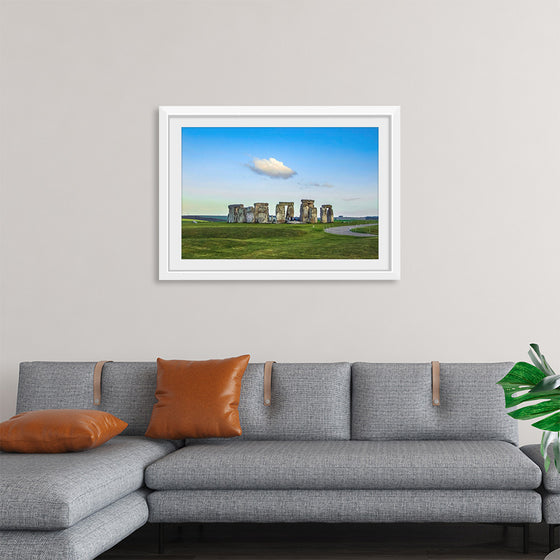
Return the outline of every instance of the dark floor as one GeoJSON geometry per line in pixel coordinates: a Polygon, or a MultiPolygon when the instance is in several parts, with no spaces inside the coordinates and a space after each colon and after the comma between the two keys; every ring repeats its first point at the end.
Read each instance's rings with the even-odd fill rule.
{"type": "Polygon", "coordinates": [[[530,525],[530,550],[528,555],[522,554],[522,528],[497,525],[445,524],[386,524],[371,525],[337,524],[289,524],[271,525],[249,524],[215,524],[199,525],[187,524],[181,527],[174,525],[167,526],[165,553],[158,556],[158,526],[147,525],[101,556],[103,560],[133,559],[140,560],[146,559],[177,560],[198,559],[202,560],[313,559],[361,560],[374,558],[385,559],[475,560],[482,559],[502,560],[514,558],[530,560],[542,560],[548,552],[548,531],[546,525],[530,525]]]}

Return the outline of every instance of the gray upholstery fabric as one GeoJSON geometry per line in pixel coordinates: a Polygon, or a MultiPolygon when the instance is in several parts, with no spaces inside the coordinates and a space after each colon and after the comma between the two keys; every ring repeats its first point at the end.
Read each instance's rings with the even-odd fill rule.
{"type": "Polygon", "coordinates": [[[93,409],[93,379],[94,363],[90,362],[24,362],[20,364],[17,403],[17,413],[41,409],[79,408],[93,409]]]}
{"type": "Polygon", "coordinates": [[[176,449],[175,445],[170,442],[137,437],[118,436],[98,448],[76,453],[50,454],[34,454],[0,453],[0,529],[56,530],[66,528],[120,498],[142,487],[145,467],[159,458],[176,449]]]}
{"type": "Polygon", "coordinates": [[[129,424],[123,433],[125,435],[144,435],[149,423],[153,406],[156,401],[155,394],[157,378],[157,366],[155,362],[116,362],[105,364],[102,377],[102,394],[100,409],[111,413],[129,424]]]}
{"type": "Polygon", "coordinates": [[[279,364],[273,364],[272,375],[272,405],[268,407],[263,405],[263,372],[264,364],[249,364],[243,378],[239,410],[242,433],[241,439],[262,440],[339,440],[350,439],[350,383],[351,369],[349,363],[299,364],[279,364]]]}
{"type": "MultiPolygon", "coordinates": [[[[272,406],[266,407],[263,403],[263,364],[249,364],[243,379],[239,410],[244,439],[298,439],[317,440],[350,438],[350,363],[310,364],[274,364],[272,378],[272,406]]],[[[100,407],[93,406],[93,378],[94,362],[29,362],[20,364],[20,375],[17,412],[51,408],[97,408],[111,413],[129,424],[122,435],[143,435],[147,428],[155,399],[157,367],[155,362],[116,362],[104,364],[102,380],[102,398],[100,407]]]]}
{"type": "Polygon", "coordinates": [[[541,496],[535,491],[527,490],[312,490],[184,490],[180,491],[157,491],[150,494],[148,500],[151,522],[374,522],[458,522],[537,523],[541,521],[541,496]]]}
{"type": "Polygon", "coordinates": [[[365,440],[416,440],[443,439],[502,440],[517,444],[517,422],[505,413],[503,389],[495,383],[512,368],[512,363],[476,364],[441,364],[441,406],[432,406],[431,364],[383,364],[355,363],[352,367],[352,439],[365,440]]]}
{"type": "MultiPolygon", "coordinates": [[[[240,419],[243,432],[241,439],[303,439],[314,440],[350,438],[350,363],[321,364],[274,364],[272,376],[272,406],[266,407],[263,403],[263,364],[249,364],[243,377],[239,409],[240,419]]],[[[101,409],[110,412],[130,424],[124,435],[143,435],[147,428],[155,398],[157,367],[154,362],[115,362],[104,365],[101,409]]]]}
{"type": "Polygon", "coordinates": [[[155,362],[116,362],[104,364],[101,387],[102,391],[101,406],[93,405],[93,373],[96,362],[28,362],[20,364],[20,372],[18,390],[17,412],[41,409],[70,408],[100,409],[111,413],[129,424],[122,435],[144,435],[150,419],[155,397],[157,367],[155,362]]]}
{"type": "Polygon", "coordinates": [[[544,465],[544,459],[540,452],[540,444],[532,444],[521,447],[521,449],[534,463],[538,465],[542,472],[543,487],[550,493],[560,494],[560,474],[552,463],[547,473],[545,470],[544,465]]]}
{"type": "Polygon", "coordinates": [[[7,560],[91,560],[112,547],[146,523],[148,518],[148,510],[145,490],[138,490],[118,500],[67,529],[55,531],[0,531],[0,558],[7,560]]]}
{"type": "Polygon", "coordinates": [[[543,504],[543,518],[546,523],[551,524],[560,524],[560,494],[552,494],[544,491],[542,498],[543,504]]]}
{"type": "Polygon", "coordinates": [[[188,489],[467,489],[535,489],[541,484],[541,470],[516,447],[506,442],[489,441],[238,441],[192,444],[153,463],[146,470],[146,486],[159,490],[188,489]]]}

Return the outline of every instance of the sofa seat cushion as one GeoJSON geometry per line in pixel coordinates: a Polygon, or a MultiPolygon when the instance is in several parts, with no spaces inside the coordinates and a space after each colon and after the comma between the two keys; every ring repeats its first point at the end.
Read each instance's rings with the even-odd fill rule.
{"type": "Polygon", "coordinates": [[[532,489],[539,487],[541,479],[541,470],[516,447],[506,442],[491,441],[252,441],[231,441],[192,443],[152,464],[146,469],[146,483],[149,488],[160,490],[206,489],[429,489],[532,489]]]}
{"type": "MultiPolygon", "coordinates": [[[[553,460],[547,472],[544,465],[545,461],[544,458],[541,454],[540,449],[540,444],[531,444],[521,447],[521,449],[534,463],[538,465],[542,473],[542,480],[544,489],[549,493],[554,494],[560,494],[560,474],[554,465],[553,460]]],[[[550,452],[552,454],[551,449],[550,452]]]]}
{"type": "Polygon", "coordinates": [[[87,517],[69,528],[51,531],[29,530],[14,530],[0,531],[0,558],[6,560],[92,560],[124,539],[148,521],[148,506],[146,502],[147,491],[142,489],[131,493],[87,517]]]}
{"type": "Polygon", "coordinates": [[[171,442],[131,436],[118,436],[98,448],[76,453],[44,454],[22,454],[0,453],[0,530],[28,529],[33,530],[55,530],[67,528],[89,515],[142,487],[145,467],[176,449],[176,445],[171,442]]]}

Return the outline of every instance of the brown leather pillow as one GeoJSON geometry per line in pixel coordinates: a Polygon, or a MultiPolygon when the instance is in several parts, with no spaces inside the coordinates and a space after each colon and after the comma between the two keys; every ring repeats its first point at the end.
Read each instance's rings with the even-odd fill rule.
{"type": "Polygon", "coordinates": [[[8,452],[35,453],[60,453],[72,451],[79,451],[98,447],[124,430],[128,424],[109,413],[96,410],[70,409],[51,409],[26,412],[19,414],[0,424],[0,450],[8,452]]]}
{"type": "Polygon", "coordinates": [[[242,378],[250,358],[249,354],[237,357],[220,360],[194,361],[157,359],[157,380],[156,397],[158,401],[153,408],[149,425],[145,435],[152,438],[171,439],[217,437],[231,437],[241,435],[238,408],[242,378]]]}

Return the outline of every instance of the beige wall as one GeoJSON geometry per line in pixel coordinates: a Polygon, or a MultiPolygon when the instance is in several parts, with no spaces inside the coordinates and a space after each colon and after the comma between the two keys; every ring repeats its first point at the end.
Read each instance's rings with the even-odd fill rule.
{"type": "MultiPolygon", "coordinates": [[[[18,362],[25,360],[151,360],[158,356],[200,359],[250,353],[255,360],[302,361],[494,361],[523,359],[529,342],[538,340],[560,371],[560,74],[558,70],[560,5],[557,1],[485,0],[237,0],[227,1],[119,0],[1,0],[1,244],[0,421],[14,413],[18,362]],[[156,106],[183,104],[296,105],[402,105],[402,280],[397,282],[332,283],[160,282],[156,279],[157,207],[156,106]]],[[[521,441],[535,440],[538,434],[523,425],[521,441]]]]}

